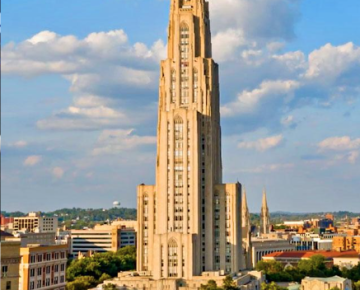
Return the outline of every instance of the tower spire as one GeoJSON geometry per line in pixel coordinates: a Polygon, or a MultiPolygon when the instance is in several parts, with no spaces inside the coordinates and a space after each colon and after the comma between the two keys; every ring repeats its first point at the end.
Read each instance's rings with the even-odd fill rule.
{"type": "Polygon", "coordinates": [[[265,186],[263,190],[262,205],[260,219],[261,226],[260,230],[261,234],[268,234],[270,231],[270,214],[267,201],[267,196],[266,189],[265,186]]]}
{"type": "Polygon", "coordinates": [[[250,215],[247,200],[247,196],[246,189],[245,186],[243,190],[242,201],[242,227],[245,228],[245,232],[247,232],[249,230],[250,222],[250,215]]]}

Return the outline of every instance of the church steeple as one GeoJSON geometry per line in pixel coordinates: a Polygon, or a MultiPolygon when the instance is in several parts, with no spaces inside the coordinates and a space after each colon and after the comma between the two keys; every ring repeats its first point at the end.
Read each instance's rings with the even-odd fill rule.
{"type": "Polygon", "coordinates": [[[242,199],[242,232],[243,242],[242,240],[244,259],[245,257],[244,262],[245,263],[244,268],[249,269],[253,268],[252,265],[252,252],[251,233],[251,229],[250,214],[247,202],[247,195],[245,187],[243,190],[242,199]]]}
{"type": "Polygon", "coordinates": [[[250,229],[250,214],[247,202],[247,195],[245,187],[244,187],[243,191],[242,200],[242,227],[246,234],[250,229]]]}
{"type": "Polygon", "coordinates": [[[270,214],[268,206],[267,199],[266,189],[264,188],[263,190],[262,205],[260,217],[260,222],[261,226],[260,230],[261,234],[268,234],[270,231],[270,214]]]}

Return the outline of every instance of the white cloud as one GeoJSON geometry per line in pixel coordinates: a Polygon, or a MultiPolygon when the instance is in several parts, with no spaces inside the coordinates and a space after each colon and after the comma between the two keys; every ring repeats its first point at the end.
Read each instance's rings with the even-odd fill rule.
{"type": "Polygon", "coordinates": [[[124,151],[133,149],[139,146],[146,145],[151,145],[156,144],[156,137],[150,136],[143,136],[133,135],[134,129],[129,130],[104,130],[101,134],[98,139],[98,146],[93,151],[93,155],[113,154],[117,154],[124,151]]]}
{"type": "MultiPolygon", "coordinates": [[[[76,130],[94,130],[107,128],[124,123],[130,106],[134,101],[134,97],[143,97],[151,91],[156,92],[158,77],[159,60],[165,58],[167,48],[161,40],[156,41],[150,48],[142,43],[130,44],[126,33],[122,30],[112,30],[114,31],[92,33],[83,39],[79,39],[72,35],[62,36],[50,31],[43,31],[20,43],[7,43],[2,50],[2,72],[6,75],[17,75],[27,77],[33,77],[39,75],[58,74],[70,82],[70,90],[74,95],[74,103],[66,109],[56,112],[51,116],[43,120],[38,121],[37,126],[41,129],[76,130]],[[102,103],[109,98],[122,101],[124,103],[115,102],[104,105],[102,103]]],[[[149,106],[149,101],[145,100],[145,105],[149,106]]]]}
{"type": "Polygon", "coordinates": [[[52,175],[57,179],[61,179],[63,176],[65,172],[63,168],[59,167],[56,167],[52,169],[52,175]]]}
{"type": "Polygon", "coordinates": [[[283,139],[283,135],[278,135],[276,136],[272,136],[267,138],[261,139],[254,141],[247,141],[241,142],[238,144],[238,148],[243,149],[254,149],[261,152],[265,151],[278,146],[282,143],[283,139]]]}
{"type": "Polygon", "coordinates": [[[29,156],[24,160],[23,165],[27,167],[31,167],[37,165],[40,161],[41,163],[42,157],[37,155],[31,155],[33,156],[29,156]]]}
{"type": "Polygon", "coordinates": [[[261,108],[262,104],[268,106],[272,102],[279,102],[283,105],[290,102],[293,97],[294,92],[300,85],[297,81],[287,80],[279,80],[277,81],[265,81],[261,83],[260,87],[255,89],[251,91],[246,90],[239,94],[236,101],[233,102],[222,107],[221,109],[224,116],[235,116],[233,115],[252,113],[257,110],[261,108]]]}
{"type": "Polygon", "coordinates": [[[349,136],[345,136],[341,137],[331,137],[324,140],[319,143],[318,144],[319,149],[324,150],[332,150],[343,151],[352,150],[360,148],[360,138],[352,140],[349,136]]]}
{"type": "Polygon", "coordinates": [[[349,153],[348,160],[351,164],[355,164],[360,155],[358,151],[353,151],[349,153]]]}
{"type": "MultiPolygon", "coordinates": [[[[331,83],[339,81],[339,79],[343,78],[345,74],[350,74],[350,76],[356,76],[353,74],[351,74],[351,70],[357,70],[360,65],[360,47],[354,45],[354,44],[350,42],[343,45],[335,46],[327,44],[319,49],[312,52],[309,56],[309,67],[305,74],[306,79],[316,80],[323,83],[331,83]]],[[[357,76],[357,80],[360,80],[360,76],[357,76]]]]}
{"type": "Polygon", "coordinates": [[[28,144],[26,141],[20,140],[15,142],[9,145],[12,147],[19,148],[23,148],[29,145],[28,144]]]}

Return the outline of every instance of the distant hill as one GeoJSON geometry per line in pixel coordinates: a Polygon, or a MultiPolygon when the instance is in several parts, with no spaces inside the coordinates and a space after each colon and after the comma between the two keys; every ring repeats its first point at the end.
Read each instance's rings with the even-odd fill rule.
{"type": "MultiPolygon", "coordinates": [[[[81,228],[87,226],[92,226],[95,224],[114,220],[120,218],[128,220],[135,220],[137,215],[137,209],[125,208],[97,209],[65,208],[50,212],[43,212],[40,214],[47,216],[58,216],[60,223],[73,228],[81,228]]],[[[271,213],[271,222],[274,224],[282,223],[284,221],[291,221],[318,218],[323,218],[328,213],[332,213],[337,221],[344,219],[346,217],[350,218],[360,216],[360,213],[355,213],[344,211],[340,211],[338,212],[300,213],[280,212],[271,213]]],[[[7,217],[19,217],[27,215],[21,212],[9,212],[1,211],[2,214],[7,217]]],[[[254,225],[258,225],[260,220],[259,214],[251,214],[251,223],[254,225]]]]}

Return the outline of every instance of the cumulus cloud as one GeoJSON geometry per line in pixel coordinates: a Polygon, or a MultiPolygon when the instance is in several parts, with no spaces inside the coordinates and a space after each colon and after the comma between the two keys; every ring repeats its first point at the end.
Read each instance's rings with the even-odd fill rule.
{"type": "Polygon", "coordinates": [[[272,102],[279,102],[285,104],[290,102],[293,97],[294,90],[299,87],[299,83],[295,81],[288,80],[286,81],[265,81],[257,88],[251,91],[245,91],[238,95],[238,97],[236,101],[226,105],[222,107],[222,114],[225,116],[231,116],[241,114],[251,114],[255,112],[260,110],[262,105],[267,105],[272,102]]]}
{"type": "Polygon", "coordinates": [[[31,155],[33,156],[29,156],[24,160],[23,165],[27,167],[31,167],[37,165],[40,161],[41,163],[42,157],[37,155],[31,155]]]}
{"type": "Polygon", "coordinates": [[[283,135],[278,135],[276,136],[272,136],[267,138],[261,139],[254,141],[247,141],[241,142],[238,144],[238,148],[243,149],[254,149],[261,152],[265,151],[278,146],[282,143],[283,139],[283,135]]]}
{"type": "Polygon", "coordinates": [[[109,128],[123,123],[127,117],[126,113],[139,103],[141,97],[145,100],[145,105],[149,105],[149,101],[144,98],[150,94],[156,92],[158,77],[159,60],[165,58],[166,47],[161,40],[155,41],[151,48],[142,43],[130,44],[126,33],[122,30],[112,30],[114,31],[92,33],[83,39],[79,39],[72,35],[63,36],[51,31],[43,31],[20,43],[8,43],[2,49],[2,72],[6,75],[14,75],[26,77],[34,77],[40,75],[57,74],[70,81],[70,90],[74,95],[74,104],[63,110],[56,112],[51,116],[43,120],[38,121],[37,126],[41,129],[76,130],[88,130],[109,128]],[[109,104],[108,99],[119,100],[109,104]]]}
{"type": "Polygon", "coordinates": [[[355,81],[360,82],[360,47],[355,46],[352,42],[347,43],[347,44],[336,46],[329,44],[324,45],[323,47],[310,53],[309,58],[309,66],[305,74],[306,79],[316,80],[319,82],[327,84],[330,83],[337,83],[346,85],[350,78],[351,81],[355,83],[355,81]]]}
{"type": "Polygon", "coordinates": [[[223,30],[229,27],[237,29],[244,32],[246,37],[250,39],[284,39],[289,40],[295,38],[294,27],[300,16],[300,12],[299,5],[301,1],[297,0],[235,0],[212,0],[210,5],[213,27],[215,32],[223,30]]]}
{"type": "Polygon", "coordinates": [[[354,164],[355,164],[360,155],[358,151],[353,151],[349,153],[348,159],[349,163],[354,164]]]}
{"type": "Polygon", "coordinates": [[[59,167],[54,167],[52,170],[52,174],[54,178],[59,179],[60,179],[64,176],[65,170],[63,168],[59,167]]]}
{"type": "Polygon", "coordinates": [[[129,121],[129,117],[124,113],[110,107],[114,102],[108,99],[89,95],[91,96],[82,96],[74,99],[73,104],[66,109],[54,113],[51,117],[37,122],[37,127],[40,129],[63,130],[89,130],[100,129],[106,127],[115,127],[126,123],[129,121]]]}
{"type": "Polygon", "coordinates": [[[97,147],[93,151],[93,155],[113,154],[117,154],[127,150],[131,150],[139,146],[146,145],[151,145],[156,144],[156,137],[152,136],[143,136],[133,135],[134,129],[128,130],[104,130],[99,137],[97,147]]]}
{"type": "Polygon", "coordinates": [[[332,150],[343,151],[352,150],[360,148],[360,138],[356,139],[352,139],[348,136],[344,136],[342,137],[331,137],[324,140],[319,143],[318,144],[319,149],[324,150],[332,150]]]}
{"type": "Polygon", "coordinates": [[[21,148],[23,148],[27,146],[28,144],[26,141],[20,140],[15,142],[11,144],[10,143],[10,147],[21,148]]]}

